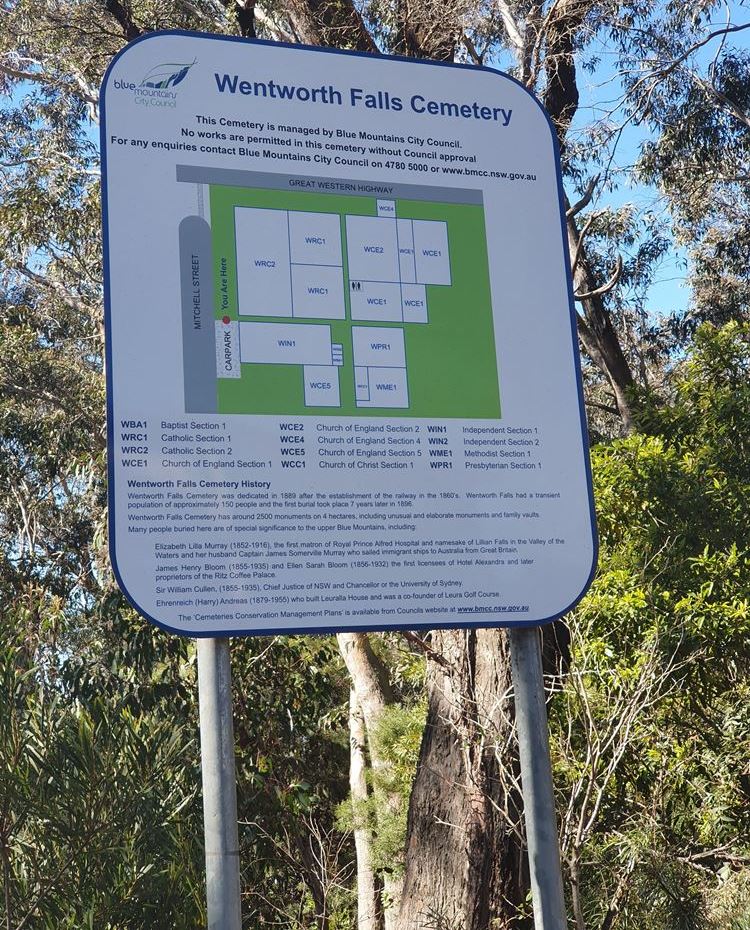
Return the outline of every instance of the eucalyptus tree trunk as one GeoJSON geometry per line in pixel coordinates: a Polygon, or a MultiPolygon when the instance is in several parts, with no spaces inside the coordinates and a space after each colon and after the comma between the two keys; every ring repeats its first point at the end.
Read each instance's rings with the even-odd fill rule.
{"type": "Polygon", "coordinates": [[[531,925],[523,910],[529,888],[527,866],[522,852],[521,803],[510,704],[510,660],[506,634],[498,630],[452,630],[433,632],[427,672],[428,714],[408,816],[405,878],[396,930],[455,930],[527,930],[531,925]]]}

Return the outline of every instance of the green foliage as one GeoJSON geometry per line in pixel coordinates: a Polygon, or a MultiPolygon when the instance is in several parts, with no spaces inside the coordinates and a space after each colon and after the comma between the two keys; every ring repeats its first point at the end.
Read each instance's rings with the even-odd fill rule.
{"type": "Polygon", "coordinates": [[[558,784],[564,816],[564,854],[570,868],[582,864],[583,912],[594,927],[616,903],[617,927],[629,930],[718,930],[727,899],[735,902],[735,926],[748,925],[750,913],[744,893],[750,873],[750,781],[747,776],[750,753],[750,552],[747,528],[750,522],[750,328],[731,323],[719,331],[709,326],[697,331],[694,349],[673,371],[673,402],[656,404],[643,415],[651,435],[638,434],[592,450],[601,544],[599,576],[573,618],[572,662],[569,677],[551,709],[558,784]]]}
{"type": "Polygon", "coordinates": [[[379,752],[389,762],[388,775],[377,776],[376,785],[387,792],[398,791],[408,800],[408,795],[413,779],[420,747],[426,713],[426,704],[424,700],[412,706],[395,705],[388,708],[379,719],[372,737],[373,741],[379,752]]]}
{"type": "Polygon", "coordinates": [[[712,930],[750,930],[750,873],[746,870],[742,872],[734,872],[727,867],[720,872],[720,883],[710,902],[709,921],[712,930]]]}
{"type": "Polygon", "coordinates": [[[193,928],[202,909],[202,851],[199,844],[200,804],[197,788],[197,749],[192,731],[163,714],[133,713],[125,707],[99,699],[86,706],[68,701],[63,693],[45,683],[45,669],[19,642],[9,643],[6,626],[6,645],[0,651],[0,856],[5,864],[2,893],[8,905],[7,925],[77,930],[82,927],[111,928],[193,928]]]}
{"type": "Polygon", "coordinates": [[[323,909],[331,921],[350,919],[352,896],[342,892],[343,876],[351,874],[353,853],[348,836],[341,837],[334,829],[334,810],[348,792],[347,712],[349,687],[334,637],[289,636],[272,638],[248,638],[233,640],[233,659],[240,838],[243,862],[250,864],[245,873],[248,892],[244,916],[249,927],[286,926],[297,928],[316,926],[323,909]]]}
{"type": "Polygon", "coordinates": [[[426,714],[426,705],[424,701],[411,705],[394,704],[384,711],[372,736],[374,747],[386,764],[382,770],[369,769],[368,774],[370,790],[366,801],[353,802],[350,797],[339,805],[337,811],[337,823],[340,830],[351,830],[362,827],[369,829],[373,835],[372,850],[373,867],[378,871],[398,874],[402,871],[409,799],[416,769],[426,714]]]}

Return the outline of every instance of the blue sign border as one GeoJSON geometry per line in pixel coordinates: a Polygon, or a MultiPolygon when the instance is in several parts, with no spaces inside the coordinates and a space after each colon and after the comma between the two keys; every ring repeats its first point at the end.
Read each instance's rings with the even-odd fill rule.
{"type": "Polygon", "coordinates": [[[451,629],[539,627],[555,621],[573,609],[581,600],[592,583],[596,572],[599,545],[596,521],[587,429],[578,344],[576,316],[567,241],[566,215],[560,158],[556,131],[549,116],[537,97],[515,78],[489,67],[342,50],[323,47],[178,30],[162,30],[143,35],[127,45],[115,55],[106,70],[101,85],[99,99],[101,117],[100,132],[102,199],[105,349],[106,357],[108,514],[109,518],[109,552],[115,578],[126,599],[144,618],[167,632],[195,638],[267,635],[334,634],[338,632],[381,632],[420,629],[451,629]],[[149,615],[129,592],[117,565],[114,494],[114,468],[115,428],[113,410],[111,311],[106,149],[106,92],[108,80],[115,64],[137,44],[166,36],[180,36],[196,39],[241,43],[249,47],[256,45],[308,51],[324,54],[402,62],[422,66],[484,71],[515,84],[527,94],[542,113],[549,127],[555,163],[561,228],[561,243],[566,272],[572,348],[577,387],[584,465],[586,474],[592,542],[592,566],[582,590],[570,604],[550,617],[534,621],[499,621],[496,615],[488,614],[484,619],[458,623],[444,623],[411,621],[398,624],[317,627],[187,631],[173,627],[149,615]]]}

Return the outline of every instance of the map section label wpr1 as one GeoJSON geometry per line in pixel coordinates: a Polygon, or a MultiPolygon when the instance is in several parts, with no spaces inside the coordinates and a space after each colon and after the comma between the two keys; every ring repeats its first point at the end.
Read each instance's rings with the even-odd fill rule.
{"type": "Polygon", "coordinates": [[[178,33],[156,33],[132,43],[112,62],[102,88],[111,555],[119,584],[142,615],[172,631],[190,636],[541,623],[561,615],[582,596],[592,577],[596,545],[573,308],[568,284],[558,162],[551,128],[538,102],[513,80],[489,70],[178,33]]]}

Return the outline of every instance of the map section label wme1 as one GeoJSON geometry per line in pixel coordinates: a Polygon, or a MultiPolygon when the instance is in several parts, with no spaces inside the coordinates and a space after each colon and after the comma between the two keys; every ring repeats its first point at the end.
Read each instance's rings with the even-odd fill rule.
{"type": "Polygon", "coordinates": [[[515,82],[495,71],[179,33],[156,33],[132,43],[112,62],[102,89],[111,552],[119,584],[142,615],[175,632],[197,635],[542,623],[561,615],[583,595],[593,572],[596,544],[573,310],[568,283],[558,164],[551,127],[537,101],[515,82]]]}

